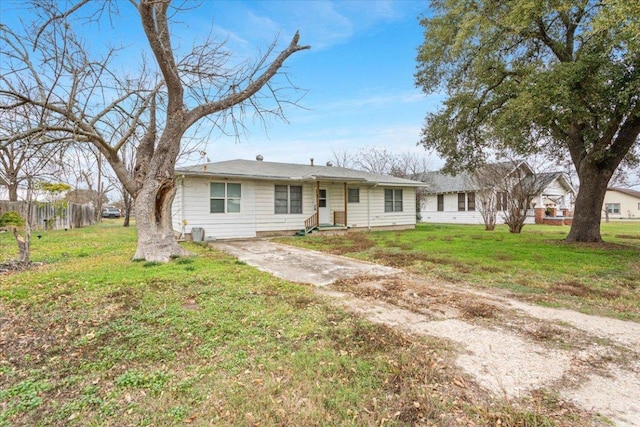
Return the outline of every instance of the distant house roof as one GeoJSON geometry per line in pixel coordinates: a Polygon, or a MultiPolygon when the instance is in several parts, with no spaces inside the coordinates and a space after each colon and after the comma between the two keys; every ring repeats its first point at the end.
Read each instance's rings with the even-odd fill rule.
{"type": "MultiPolygon", "coordinates": [[[[463,192],[476,191],[480,189],[474,177],[475,173],[466,172],[462,172],[456,175],[447,174],[439,171],[430,172],[425,175],[425,181],[428,185],[428,191],[431,193],[440,193],[463,192]]],[[[491,168],[492,170],[505,177],[516,169],[520,165],[524,162],[507,161],[509,162],[504,162],[489,164],[482,167],[477,173],[482,173],[482,168],[491,168]]]]}
{"type": "MultiPolygon", "coordinates": [[[[553,183],[558,180],[566,189],[575,194],[575,190],[569,181],[564,173],[560,172],[549,172],[545,173],[537,173],[526,178],[533,179],[535,176],[535,184],[530,185],[528,188],[533,188],[537,191],[542,191],[546,189],[553,183]]],[[[528,183],[533,183],[530,179],[528,183]]]]}
{"type": "Polygon", "coordinates": [[[426,183],[391,176],[375,174],[363,171],[333,166],[308,165],[247,160],[231,160],[186,167],[176,169],[176,174],[194,176],[240,178],[248,179],[282,181],[343,181],[353,183],[361,183],[375,185],[405,186],[414,187],[426,186],[426,183]]]}
{"type": "Polygon", "coordinates": [[[617,188],[611,187],[606,190],[611,191],[616,191],[630,196],[635,197],[640,199],[640,191],[624,188],[617,188]]]}
{"type": "Polygon", "coordinates": [[[431,172],[426,175],[426,181],[428,185],[428,191],[432,193],[472,192],[482,190],[481,186],[473,176],[482,175],[484,169],[492,176],[505,178],[521,166],[525,166],[531,175],[527,175],[528,182],[532,184],[530,188],[536,188],[540,191],[550,186],[554,181],[558,180],[562,181],[565,187],[575,194],[575,191],[562,172],[553,172],[533,174],[530,167],[524,161],[509,161],[507,162],[495,163],[482,166],[476,173],[463,172],[455,176],[438,172],[431,172]],[[530,180],[535,176],[535,187],[530,180]]]}
{"type": "Polygon", "coordinates": [[[476,186],[471,178],[471,174],[464,172],[454,176],[435,171],[427,173],[425,177],[425,180],[428,185],[428,191],[431,193],[437,193],[460,192],[472,191],[476,190],[476,186]]]}

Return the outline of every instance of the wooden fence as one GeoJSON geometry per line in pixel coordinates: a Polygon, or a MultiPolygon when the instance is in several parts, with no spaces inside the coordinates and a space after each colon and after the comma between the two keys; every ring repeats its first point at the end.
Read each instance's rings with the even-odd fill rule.
{"type": "MultiPolygon", "coordinates": [[[[32,202],[30,212],[30,224],[33,229],[65,229],[80,228],[96,223],[96,215],[95,208],[89,204],[84,204],[68,203],[64,206],[56,206],[50,203],[32,202]]],[[[16,211],[26,219],[29,210],[27,202],[20,201],[18,202],[0,201],[0,215],[9,211],[16,211]]]]}

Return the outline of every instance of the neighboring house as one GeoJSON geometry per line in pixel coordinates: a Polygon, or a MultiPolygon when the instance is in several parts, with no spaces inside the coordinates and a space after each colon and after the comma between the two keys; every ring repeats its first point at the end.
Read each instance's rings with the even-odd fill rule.
{"type": "Polygon", "coordinates": [[[608,188],[605,196],[602,213],[603,218],[607,217],[611,219],[640,219],[640,191],[621,188],[608,188]]]}
{"type": "Polygon", "coordinates": [[[482,200],[486,200],[489,193],[493,193],[498,224],[504,222],[504,213],[507,206],[507,191],[502,191],[500,187],[511,186],[523,179],[526,187],[531,189],[534,194],[526,223],[561,222],[568,223],[563,219],[570,215],[575,191],[564,174],[557,172],[535,174],[526,161],[498,163],[487,165],[474,174],[464,172],[454,176],[440,172],[429,172],[424,179],[428,185],[422,204],[420,213],[422,221],[436,223],[482,224],[483,220],[481,213],[482,200]]]}
{"type": "Polygon", "coordinates": [[[233,160],[176,169],[177,191],[172,207],[173,227],[178,234],[198,236],[201,232],[205,240],[233,238],[246,238],[288,234],[325,227],[332,227],[360,229],[399,229],[414,228],[416,223],[416,188],[424,187],[425,183],[338,167],[267,162],[258,157],[256,161],[233,160]]]}

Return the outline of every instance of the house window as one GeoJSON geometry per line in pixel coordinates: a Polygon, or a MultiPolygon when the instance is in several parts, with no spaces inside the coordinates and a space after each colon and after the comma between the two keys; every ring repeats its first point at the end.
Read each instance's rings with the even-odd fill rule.
{"type": "Polygon", "coordinates": [[[403,212],[403,193],[402,189],[384,189],[385,203],[384,207],[386,212],[403,212]]]}
{"type": "Polygon", "coordinates": [[[612,214],[620,214],[620,204],[618,203],[608,203],[610,204],[606,204],[606,209],[607,213],[612,214]]]}
{"type": "Polygon", "coordinates": [[[275,214],[302,214],[302,186],[276,185],[275,188],[275,214]]]}
{"type": "Polygon", "coordinates": [[[507,193],[505,192],[498,192],[496,196],[496,210],[499,211],[506,211],[507,209],[507,193]]]}
{"type": "Polygon", "coordinates": [[[348,203],[358,203],[360,202],[359,193],[359,188],[349,188],[348,191],[348,203]]]}
{"type": "Polygon", "coordinates": [[[327,190],[325,189],[319,189],[318,194],[318,199],[319,207],[322,208],[326,208],[327,206],[327,190]]]}
{"type": "Polygon", "coordinates": [[[465,211],[465,206],[466,208],[465,201],[465,193],[458,193],[458,211],[465,211]]]}
{"type": "Polygon", "coordinates": [[[210,185],[210,213],[236,213],[240,212],[241,200],[241,184],[233,183],[222,183],[212,182],[210,185]]]}
{"type": "Polygon", "coordinates": [[[467,210],[470,211],[475,211],[475,192],[471,192],[467,194],[467,210]]]}
{"type": "Polygon", "coordinates": [[[439,194],[438,196],[437,194],[437,211],[444,211],[444,196],[443,194],[439,194]]]}

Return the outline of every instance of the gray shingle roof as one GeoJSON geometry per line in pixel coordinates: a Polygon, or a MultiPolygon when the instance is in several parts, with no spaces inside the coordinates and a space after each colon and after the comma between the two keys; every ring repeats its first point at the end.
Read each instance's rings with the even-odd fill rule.
{"type": "MultiPolygon", "coordinates": [[[[467,172],[462,172],[456,175],[447,174],[440,171],[426,173],[425,180],[428,185],[428,192],[433,193],[468,192],[480,190],[478,185],[473,178],[474,174],[467,172]]],[[[493,175],[499,174],[505,177],[518,167],[521,162],[515,162],[510,161],[498,163],[487,164],[477,171],[480,175],[482,172],[482,168],[491,168],[493,175]]]]}
{"type": "Polygon", "coordinates": [[[240,178],[264,180],[311,181],[317,180],[332,181],[360,182],[370,184],[376,184],[396,186],[407,186],[416,187],[425,186],[425,183],[391,176],[380,175],[358,170],[332,166],[308,165],[259,161],[245,160],[230,160],[225,161],[185,167],[176,169],[176,174],[198,176],[240,178]]]}
{"type": "Polygon", "coordinates": [[[428,185],[428,191],[431,193],[437,193],[460,192],[472,191],[476,190],[469,173],[463,172],[455,176],[442,173],[442,172],[437,171],[435,172],[428,172],[425,176],[425,180],[428,185]]]}
{"type": "MultiPolygon", "coordinates": [[[[469,192],[481,190],[480,186],[475,181],[472,173],[462,172],[455,176],[443,173],[439,172],[430,172],[426,174],[425,180],[428,185],[428,193],[435,193],[469,192]]],[[[509,161],[507,162],[488,164],[480,168],[477,173],[482,175],[484,167],[492,177],[506,177],[515,171],[524,162],[517,162],[509,161]]],[[[530,187],[542,190],[546,188],[558,179],[562,179],[569,190],[573,191],[569,183],[562,172],[550,172],[548,173],[540,173],[533,175],[528,175],[525,179],[531,180],[535,175],[535,186],[530,187]]]]}

